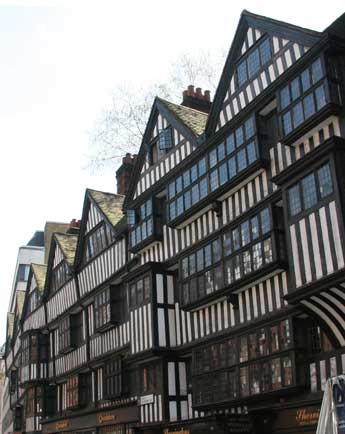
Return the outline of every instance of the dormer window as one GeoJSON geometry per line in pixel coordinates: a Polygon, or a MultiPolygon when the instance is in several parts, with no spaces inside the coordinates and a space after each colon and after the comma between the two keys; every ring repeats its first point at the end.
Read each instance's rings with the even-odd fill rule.
{"type": "Polygon", "coordinates": [[[261,42],[259,46],[254,50],[239,64],[237,68],[237,72],[238,86],[241,87],[246,81],[250,79],[258,73],[261,67],[267,63],[271,59],[272,53],[270,41],[268,38],[261,42]]]}
{"type": "Polygon", "coordinates": [[[170,126],[166,128],[159,131],[158,136],[148,145],[149,151],[149,161],[151,165],[155,164],[167,153],[171,150],[174,145],[172,130],[170,126]]]}

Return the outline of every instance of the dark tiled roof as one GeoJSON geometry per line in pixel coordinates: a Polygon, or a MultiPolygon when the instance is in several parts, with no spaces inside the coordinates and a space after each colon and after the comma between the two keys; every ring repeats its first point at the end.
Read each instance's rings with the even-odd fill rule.
{"type": "Polygon", "coordinates": [[[67,263],[71,266],[73,265],[76,249],[78,239],[78,235],[71,234],[55,233],[54,236],[62,251],[65,256],[67,263]]]}
{"type": "Polygon", "coordinates": [[[196,135],[200,135],[204,132],[208,116],[207,114],[190,108],[175,104],[160,98],[158,98],[160,102],[162,102],[176,117],[196,135]]]}
{"type": "Polygon", "coordinates": [[[36,264],[32,263],[31,265],[37,284],[37,285],[39,292],[43,292],[45,283],[47,268],[47,266],[46,265],[36,264]]]}
{"type": "Polygon", "coordinates": [[[98,206],[102,212],[113,226],[116,226],[121,219],[123,218],[123,214],[122,209],[125,196],[111,193],[107,193],[88,189],[88,191],[91,197],[98,206]]]}
{"type": "Polygon", "coordinates": [[[43,247],[44,245],[44,232],[42,231],[36,231],[30,240],[27,244],[27,246],[34,246],[43,247]]]}

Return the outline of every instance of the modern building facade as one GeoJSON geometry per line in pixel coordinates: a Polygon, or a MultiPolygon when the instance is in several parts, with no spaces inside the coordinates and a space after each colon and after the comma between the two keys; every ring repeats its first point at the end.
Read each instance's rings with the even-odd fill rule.
{"type": "Polygon", "coordinates": [[[209,93],[189,87],[180,106],[156,97],[137,158],[127,155],[118,173],[119,195],[86,189],[81,221],[64,232],[55,232],[46,251],[46,265],[31,265],[20,323],[18,378],[6,365],[12,398],[21,389],[21,398],[13,410],[15,425],[12,431],[34,433],[164,434],[249,433],[315,433],[326,378],[345,372],[344,166],[345,152],[344,85],[345,71],[345,15],[321,32],[312,31],[243,11],[212,105],[209,93]]]}

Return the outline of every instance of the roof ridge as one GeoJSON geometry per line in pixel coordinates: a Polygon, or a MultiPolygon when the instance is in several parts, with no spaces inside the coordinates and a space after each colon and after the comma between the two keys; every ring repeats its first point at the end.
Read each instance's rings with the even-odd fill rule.
{"type": "Polygon", "coordinates": [[[196,113],[201,114],[205,116],[208,116],[208,114],[199,110],[179,104],[172,102],[157,96],[158,99],[164,103],[166,103],[174,105],[183,109],[184,109],[196,112],[196,113]]]}
{"type": "Polygon", "coordinates": [[[103,194],[108,195],[123,197],[125,196],[117,193],[107,192],[106,192],[99,190],[92,189],[90,188],[85,189],[89,192],[94,192],[103,194]]]}
{"type": "Polygon", "coordinates": [[[245,9],[241,12],[241,16],[246,16],[263,20],[273,23],[283,25],[295,30],[303,31],[309,33],[320,36],[323,32],[318,31],[308,28],[300,26],[284,21],[258,14],[249,11],[245,9]]]}

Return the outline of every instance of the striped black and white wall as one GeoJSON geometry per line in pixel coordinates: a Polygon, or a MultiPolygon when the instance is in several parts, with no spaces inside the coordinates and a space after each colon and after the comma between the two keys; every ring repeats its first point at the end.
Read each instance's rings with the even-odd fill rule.
{"type": "MultiPolygon", "coordinates": [[[[308,51],[309,47],[297,43],[286,39],[273,36],[272,43],[274,56],[272,62],[270,62],[262,69],[261,73],[246,86],[243,90],[239,89],[235,79],[235,72],[230,80],[230,85],[225,97],[218,121],[216,131],[220,129],[250,103],[302,56],[308,51]]],[[[249,27],[246,39],[242,48],[242,55],[261,37],[261,31],[249,27]]]]}

